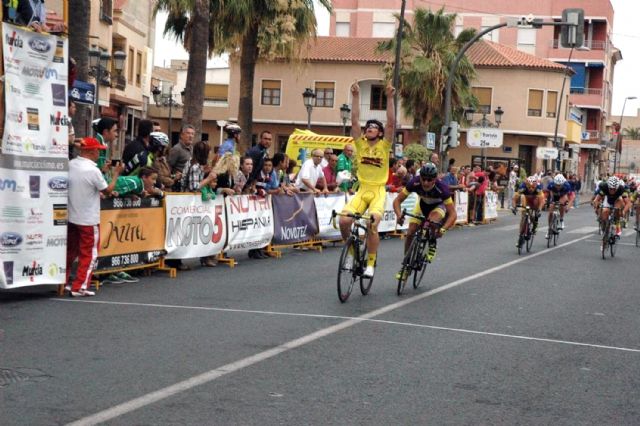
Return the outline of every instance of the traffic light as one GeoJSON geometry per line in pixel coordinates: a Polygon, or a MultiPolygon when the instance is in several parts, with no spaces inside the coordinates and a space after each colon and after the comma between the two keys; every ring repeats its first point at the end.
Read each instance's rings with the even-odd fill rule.
{"type": "Polygon", "coordinates": [[[581,47],[584,43],[584,9],[571,8],[569,9],[564,9],[562,13],[562,18],[563,24],[561,28],[561,32],[560,43],[562,47],[569,48],[574,48],[581,47]]]}
{"type": "Polygon", "coordinates": [[[456,148],[459,144],[459,139],[460,135],[459,130],[459,124],[455,121],[451,121],[449,126],[442,126],[441,141],[444,146],[448,146],[450,148],[456,148]]]}

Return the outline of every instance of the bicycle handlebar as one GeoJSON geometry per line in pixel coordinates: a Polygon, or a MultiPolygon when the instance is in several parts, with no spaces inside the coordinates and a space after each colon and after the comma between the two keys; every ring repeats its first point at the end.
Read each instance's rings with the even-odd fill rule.
{"type": "Polygon", "coordinates": [[[418,214],[414,214],[407,212],[404,208],[402,211],[401,217],[407,216],[415,218],[421,221],[421,222],[425,222],[431,224],[436,225],[441,227],[443,224],[440,222],[435,222],[422,215],[418,214]]]}

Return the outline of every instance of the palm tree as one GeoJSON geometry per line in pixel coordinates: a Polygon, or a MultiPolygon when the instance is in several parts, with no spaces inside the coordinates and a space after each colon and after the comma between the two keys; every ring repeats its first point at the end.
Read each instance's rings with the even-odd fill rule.
{"type": "MultiPolygon", "coordinates": [[[[438,131],[443,121],[445,89],[450,66],[459,50],[476,32],[472,29],[465,29],[456,38],[452,32],[456,14],[445,14],[443,8],[435,12],[419,8],[415,11],[413,24],[407,24],[401,46],[400,84],[399,93],[402,100],[402,108],[405,115],[413,118],[414,128],[418,129],[422,139],[428,130],[438,131]]],[[[470,82],[476,75],[473,65],[467,58],[463,58],[458,67],[454,78],[452,104],[455,118],[461,117],[464,106],[478,104],[471,92],[470,82]]],[[[378,51],[394,51],[396,47],[396,39],[390,39],[379,44],[378,51]]],[[[391,64],[387,69],[387,77],[389,78],[392,68],[391,64]]]]}
{"type": "Polygon", "coordinates": [[[164,30],[164,35],[171,35],[182,42],[189,55],[183,110],[182,123],[194,125],[196,132],[196,140],[200,138],[202,127],[202,119],[204,99],[204,92],[206,81],[206,69],[207,57],[214,51],[215,41],[215,28],[210,25],[220,12],[220,4],[218,0],[158,0],[154,8],[154,16],[160,11],[168,11],[168,16],[164,30]]]}
{"type": "MultiPolygon", "coordinates": [[[[259,57],[269,60],[278,56],[290,59],[295,57],[296,48],[301,48],[306,40],[316,35],[316,24],[313,0],[236,0],[225,3],[223,34],[231,34],[226,47],[240,46],[239,58],[241,75],[240,82],[238,121],[243,130],[239,146],[246,149],[250,146],[252,134],[253,108],[253,95],[255,67],[259,57]]],[[[319,0],[320,4],[328,10],[332,10],[330,0],[319,0]]]]}
{"type": "Polygon", "coordinates": [[[627,139],[636,140],[640,140],[640,127],[629,127],[624,129],[623,134],[627,139]]]}
{"type": "MultiPolygon", "coordinates": [[[[88,81],[89,67],[88,59],[89,45],[89,28],[91,12],[91,0],[69,0],[69,16],[68,21],[74,24],[69,26],[69,51],[76,62],[77,74],[77,79],[83,81],[88,81]]],[[[89,108],[79,105],[73,120],[76,137],[83,137],[89,135],[89,121],[91,116],[89,108]]]]}
{"type": "MultiPolygon", "coordinates": [[[[194,46],[193,51],[187,49],[191,55],[187,79],[193,85],[188,85],[186,95],[185,114],[190,107],[186,103],[196,102],[190,94],[204,92],[204,76],[200,87],[200,79],[193,79],[190,73],[192,56],[202,46],[209,54],[227,52],[236,58],[239,56],[241,80],[240,87],[238,121],[243,130],[239,148],[248,148],[251,144],[253,113],[253,92],[255,69],[258,58],[273,59],[277,57],[294,58],[297,50],[304,45],[304,41],[316,35],[316,24],[313,0],[209,0],[209,32],[193,32],[193,25],[195,3],[206,0],[158,0],[155,11],[163,10],[170,12],[165,27],[165,34],[171,34],[188,46],[194,46]],[[203,40],[204,35],[208,35],[208,39],[203,40]],[[198,41],[193,37],[198,34],[198,41]]],[[[331,10],[331,0],[318,0],[323,7],[331,10]]],[[[201,111],[198,119],[191,124],[201,123],[201,111]]],[[[203,76],[206,72],[206,68],[202,68],[203,76]]],[[[201,109],[202,99],[199,103],[201,109]]]]}

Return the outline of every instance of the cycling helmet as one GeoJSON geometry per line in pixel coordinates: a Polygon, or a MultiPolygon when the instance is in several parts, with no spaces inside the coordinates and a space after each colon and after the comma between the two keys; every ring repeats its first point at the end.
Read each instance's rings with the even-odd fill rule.
{"type": "Polygon", "coordinates": [[[529,176],[526,181],[526,184],[530,186],[534,186],[537,185],[538,181],[536,177],[534,176],[529,176]]]}
{"type": "Polygon", "coordinates": [[[558,186],[562,185],[566,182],[566,178],[561,174],[557,174],[554,178],[553,180],[555,185],[559,185],[558,186]]]}
{"type": "Polygon", "coordinates": [[[378,120],[374,119],[371,119],[367,121],[365,125],[365,132],[367,128],[371,126],[376,126],[381,134],[384,135],[384,127],[382,123],[378,120]]]}
{"type": "Polygon", "coordinates": [[[169,145],[169,138],[165,133],[161,132],[152,132],[149,136],[149,151],[154,152],[160,151],[165,148],[169,145]]]}
{"type": "Polygon", "coordinates": [[[607,179],[607,185],[609,189],[615,189],[619,186],[619,182],[617,177],[613,176],[612,176],[607,179]]]}
{"type": "Polygon", "coordinates": [[[432,163],[426,163],[425,165],[421,167],[420,172],[420,177],[423,178],[436,178],[438,173],[437,167],[432,163]]]}
{"type": "Polygon", "coordinates": [[[224,128],[225,132],[231,137],[242,132],[242,130],[240,126],[234,123],[229,123],[231,124],[227,124],[224,128]]]}

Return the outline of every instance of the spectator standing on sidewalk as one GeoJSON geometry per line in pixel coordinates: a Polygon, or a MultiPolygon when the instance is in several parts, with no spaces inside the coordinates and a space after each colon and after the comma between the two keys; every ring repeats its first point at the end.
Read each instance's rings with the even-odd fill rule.
{"type": "Polygon", "coordinates": [[[271,132],[265,130],[260,134],[260,138],[257,144],[246,151],[246,156],[251,158],[253,161],[253,165],[248,184],[255,184],[259,177],[263,169],[264,161],[268,156],[268,150],[271,146],[273,137],[271,132]]]}
{"type": "Polygon", "coordinates": [[[221,157],[222,156],[227,153],[236,154],[236,147],[239,141],[239,137],[242,131],[241,127],[234,123],[230,123],[225,126],[224,130],[227,134],[227,139],[221,144],[217,154],[221,157]]]}
{"type": "Polygon", "coordinates": [[[96,139],[107,148],[103,150],[99,150],[99,157],[96,162],[97,167],[104,173],[105,173],[109,170],[110,166],[112,144],[116,139],[118,135],[118,124],[115,119],[108,117],[104,117],[93,121],[93,128],[96,133],[96,139]]]}
{"type": "Polygon", "coordinates": [[[217,193],[226,196],[236,194],[235,185],[235,179],[239,170],[239,157],[236,155],[232,155],[229,151],[219,158],[219,159],[215,165],[213,171],[217,176],[217,193]]]}
{"type": "Polygon", "coordinates": [[[339,190],[338,185],[336,179],[337,173],[336,171],[338,159],[334,153],[329,156],[329,161],[327,166],[323,168],[323,173],[326,187],[329,192],[338,192],[339,190]]]}
{"type": "MultiPolygon", "coordinates": [[[[466,190],[459,182],[457,176],[458,168],[454,166],[449,166],[448,171],[442,179],[443,182],[447,184],[452,192],[456,190],[466,190]]],[[[452,198],[455,203],[455,194],[452,198]]]]}
{"type": "MultiPolygon", "coordinates": [[[[195,133],[195,129],[192,125],[186,124],[182,127],[179,139],[179,143],[172,147],[169,153],[168,162],[172,170],[172,173],[183,172],[185,165],[191,160],[192,154],[192,149],[195,133]]],[[[174,190],[179,191],[182,189],[180,188],[174,188],[174,190]]]]}
{"type": "Polygon", "coordinates": [[[149,136],[153,130],[153,121],[144,119],[139,121],[138,128],[138,132],[135,140],[126,145],[122,157],[123,162],[125,165],[131,161],[135,155],[145,151],[149,145],[149,136]]]}
{"type": "Polygon", "coordinates": [[[519,166],[514,164],[509,174],[508,182],[507,186],[508,208],[511,209],[513,208],[512,201],[514,197],[518,184],[519,174],[519,166]]]}
{"type": "Polygon", "coordinates": [[[68,219],[67,260],[66,288],[72,297],[80,297],[95,296],[94,292],[88,290],[97,260],[100,240],[99,234],[100,214],[100,193],[110,195],[116,184],[117,178],[122,171],[122,164],[118,165],[110,171],[114,179],[108,185],[101,172],[95,165],[100,156],[100,151],[106,151],[107,147],[94,138],[83,138],[79,156],[69,162],[68,219]],[[71,266],[76,258],[78,259],[77,271],[73,282],[69,283],[71,266]]]}
{"type": "MultiPolygon", "coordinates": [[[[338,162],[336,168],[336,174],[345,171],[349,172],[350,175],[352,175],[353,164],[354,146],[351,144],[345,144],[343,151],[338,157],[338,162]]],[[[347,180],[340,184],[340,188],[343,192],[347,192],[351,187],[351,181],[347,180]]]]}
{"type": "Polygon", "coordinates": [[[323,151],[320,149],[314,149],[312,153],[312,157],[304,162],[298,174],[296,182],[296,187],[300,189],[301,191],[312,192],[316,195],[323,193],[329,193],[324,184],[324,175],[320,164],[323,157],[323,151]],[[324,189],[318,189],[319,180],[320,182],[321,180],[320,187],[324,189]]]}
{"type": "Polygon", "coordinates": [[[580,180],[577,175],[573,174],[570,177],[569,181],[572,186],[572,187],[574,194],[573,204],[573,208],[578,208],[580,201],[580,193],[582,186],[582,184],[580,180]]]}

